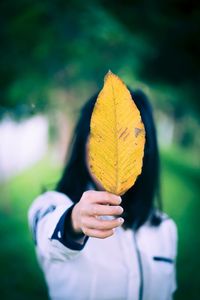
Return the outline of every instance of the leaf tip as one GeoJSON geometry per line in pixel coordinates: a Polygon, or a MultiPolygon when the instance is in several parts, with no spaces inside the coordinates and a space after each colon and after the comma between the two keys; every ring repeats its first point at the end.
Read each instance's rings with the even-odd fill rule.
{"type": "Polygon", "coordinates": [[[110,76],[114,75],[110,69],[109,69],[105,76],[104,81],[105,83],[106,81],[110,76]]]}

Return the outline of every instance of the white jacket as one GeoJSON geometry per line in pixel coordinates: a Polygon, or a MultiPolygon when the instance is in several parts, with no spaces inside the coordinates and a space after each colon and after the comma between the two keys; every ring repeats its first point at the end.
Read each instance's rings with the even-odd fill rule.
{"type": "Polygon", "coordinates": [[[176,277],[175,266],[177,246],[177,231],[176,226],[173,220],[164,216],[162,223],[157,227],[151,226],[148,221],[135,233],[131,229],[125,230],[121,227],[117,228],[113,236],[103,239],[89,237],[84,241],[83,246],[81,243],[68,241],[67,244],[62,242],[62,231],[58,226],[60,218],[73,203],[68,196],[58,192],[53,191],[44,193],[34,201],[29,210],[29,224],[33,232],[35,231],[35,238],[37,243],[36,248],[37,257],[44,274],[48,288],[50,298],[54,300],[171,300],[176,287],[176,277]]]}

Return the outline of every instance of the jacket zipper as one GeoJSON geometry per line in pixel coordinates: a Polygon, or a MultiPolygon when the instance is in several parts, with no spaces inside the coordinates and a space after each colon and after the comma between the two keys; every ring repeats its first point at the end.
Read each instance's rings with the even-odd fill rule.
{"type": "Polygon", "coordinates": [[[133,228],[133,236],[135,244],[136,254],[138,262],[139,270],[140,281],[139,290],[139,295],[138,300],[142,300],[143,298],[144,281],[143,267],[142,262],[141,254],[138,247],[137,240],[135,235],[135,231],[133,228]]]}

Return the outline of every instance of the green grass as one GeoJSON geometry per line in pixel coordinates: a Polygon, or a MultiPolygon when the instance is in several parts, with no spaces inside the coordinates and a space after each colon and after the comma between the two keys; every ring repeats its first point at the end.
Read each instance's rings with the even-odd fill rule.
{"type": "Polygon", "coordinates": [[[52,166],[51,162],[46,159],[7,183],[1,186],[0,211],[0,237],[1,241],[0,254],[1,278],[0,285],[1,295],[1,299],[18,299],[22,300],[33,299],[47,299],[47,294],[43,276],[39,268],[37,263],[32,240],[31,235],[29,231],[27,219],[27,213],[29,206],[33,200],[46,187],[53,187],[57,180],[59,173],[59,169],[52,166]]]}
{"type": "Polygon", "coordinates": [[[199,256],[200,244],[200,236],[199,232],[200,218],[200,203],[199,199],[200,193],[200,170],[197,162],[197,158],[191,156],[190,153],[175,150],[168,152],[162,152],[163,180],[163,186],[164,206],[169,215],[176,221],[178,228],[178,235],[179,239],[178,244],[178,257],[177,264],[178,290],[175,299],[180,300],[184,300],[188,299],[195,300],[199,300],[199,280],[200,260],[199,256]]]}
{"type": "MultiPolygon", "coordinates": [[[[35,197],[46,187],[52,189],[60,174],[60,168],[53,166],[50,160],[46,159],[5,184],[1,185],[0,212],[0,236],[1,240],[0,255],[1,277],[0,285],[1,295],[1,299],[47,299],[47,293],[43,277],[36,260],[33,243],[28,227],[27,218],[27,212],[30,204],[35,197]]],[[[196,164],[196,160],[194,156],[190,157],[190,154],[179,150],[171,150],[169,151],[162,151],[163,183],[163,195],[165,211],[175,220],[178,226],[179,238],[178,249],[179,247],[177,264],[178,270],[178,291],[175,298],[177,300],[195,300],[199,299],[199,274],[200,265],[199,252],[200,247],[199,218],[200,203],[199,198],[200,184],[200,169],[196,164]]]]}

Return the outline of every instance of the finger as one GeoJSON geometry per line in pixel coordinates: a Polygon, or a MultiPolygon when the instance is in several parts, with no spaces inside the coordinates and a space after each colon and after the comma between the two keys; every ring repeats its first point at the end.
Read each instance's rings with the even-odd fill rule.
{"type": "Polygon", "coordinates": [[[84,234],[91,237],[100,238],[102,239],[105,238],[112,236],[114,234],[114,230],[108,230],[102,231],[104,230],[88,229],[88,228],[84,230],[84,234]]]}
{"type": "Polygon", "coordinates": [[[90,201],[94,203],[104,204],[119,205],[121,202],[122,201],[121,197],[105,191],[89,191],[90,195],[90,201]]]}
{"type": "Polygon", "coordinates": [[[90,205],[90,207],[88,207],[88,215],[93,216],[107,216],[105,215],[113,216],[117,216],[122,214],[123,212],[123,208],[120,206],[112,206],[96,204],[92,204],[94,205],[90,205]]]}
{"type": "Polygon", "coordinates": [[[89,217],[91,218],[85,218],[83,225],[85,227],[90,229],[103,230],[110,230],[119,226],[123,224],[124,220],[123,218],[119,218],[111,220],[100,220],[95,218],[89,217]]]}

